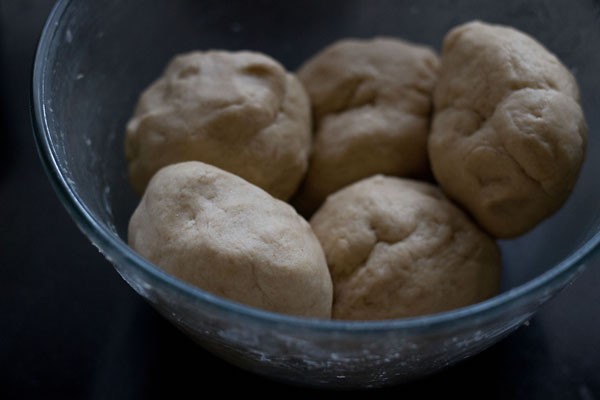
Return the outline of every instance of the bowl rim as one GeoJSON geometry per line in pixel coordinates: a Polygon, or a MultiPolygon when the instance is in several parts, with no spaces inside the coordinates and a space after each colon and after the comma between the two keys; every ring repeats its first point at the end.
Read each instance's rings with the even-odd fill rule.
{"type": "Polygon", "coordinates": [[[47,68],[51,46],[61,26],[61,20],[73,2],[72,0],[59,0],[50,13],[39,40],[34,59],[31,86],[30,109],[35,140],[40,157],[54,189],[61,202],[81,230],[111,262],[128,265],[136,269],[152,281],[165,285],[191,301],[235,315],[243,319],[250,319],[276,326],[284,326],[296,329],[335,332],[355,333],[391,331],[402,331],[408,335],[456,327],[462,323],[473,321],[481,324],[494,318],[509,310],[524,306],[544,295],[560,290],[580,271],[586,261],[597,254],[600,247],[600,229],[567,257],[543,273],[525,283],[482,302],[457,309],[429,315],[398,319],[370,321],[354,321],[330,320],[292,316],[259,309],[217,296],[182,281],[168,274],[139,255],[95,216],[83,202],[61,169],[59,159],[52,142],[51,129],[46,118],[45,87],[48,72],[47,68]]]}

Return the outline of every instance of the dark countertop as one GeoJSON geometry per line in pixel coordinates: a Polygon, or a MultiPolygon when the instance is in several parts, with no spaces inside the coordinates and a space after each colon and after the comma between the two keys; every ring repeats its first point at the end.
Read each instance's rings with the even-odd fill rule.
{"type": "MultiPolygon", "coordinates": [[[[2,75],[1,83],[0,186],[0,316],[0,399],[56,398],[65,399],[145,399],[175,397],[217,388],[224,396],[230,390],[244,389],[286,395],[291,392],[317,396],[320,392],[282,385],[238,369],[205,352],[164,320],[129,287],[76,227],[54,194],[36,153],[29,118],[30,71],[36,41],[53,2],[49,0],[5,0],[0,2],[2,75]],[[221,386],[218,378],[225,378],[231,385],[221,386]]],[[[495,399],[600,399],[600,269],[597,261],[571,286],[543,308],[530,323],[487,351],[432,377],[411,384],[360,394],[367,396],[383,394],[396,397],[437,395],[495,399]]]]}

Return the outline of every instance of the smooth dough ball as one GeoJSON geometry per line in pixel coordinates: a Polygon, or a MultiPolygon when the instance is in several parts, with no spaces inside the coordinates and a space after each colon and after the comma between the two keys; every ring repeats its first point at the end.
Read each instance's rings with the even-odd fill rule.
{"type": "Polygon", "coordinates": [[[162,168],[152,179],[130,221],[129,228],[129,243],[132,248],[167,272],[206,291],[252,306],[276,312],[309,317],[330,318],[332,302],[332,284],[323,252],[309,225],[292,207],[239,177],[210,165],[198,162],[185,162],[162,168]]]}
{"type": "Polygon", "coordinates": [[[129,163],[130,181],[137,192],[142,193],[153,174],[164,166],[178,162],[195,160],[211,164],[240,176],[278,198],[287,199],[295,192],[306,171],[312,138],[309,100],[302,86],[293,74],[287,73],[279,63],[265,55],[245,51],[239,52],[209,51],[189,53],[175,57],[167,67],[162,77],[152,84],[141,96],[133,116],[127,125],[126,140],[126,156],[129,163]]]}
{"type": "Polygon", "coordinates": [[[298,76],[308,92],[312,103],[315,128],[315,137],[307,175],[297,197],[294,202],[302,212],[309,214],[317,208],[328,195],[353,182],[378,173],[410,177],[426,177],[429,173],[427,154],[427,140],[432,103],[431,96],[436,77],[438,61],[436,54],[429,48],[408,43],[397,39],[378,38],[371,40],[342,40],[330,46],[305,63],[298,71],[298,76]]]}
{"type": "Polygon", "coordinates": [[[311,219],[310,223],[324,249],[334,286],[333,318],[352,320],[371,320],[401,318],[440,312],[479,302],[498,293],[501,268],[500,253],[494,240],[484,233],[459,209],[446,199],[439,189],[427,183],[392,177],[374,176],[355,183],[331,195],[311,219]]]}
{"type": "Polygon", "coordinates": [[[429,154],[434,175],[446,193],[470,212],[482,227],[497,238],[510,238],[525,233],[554,212],[564,203],[576,181],[585,153],[587,130],[575,79],[557,58],[531,37],[512,28],[472,21],[449,32],[444,41],[439,77],[434,95],[435,113],[429,140],[429,154]]]}

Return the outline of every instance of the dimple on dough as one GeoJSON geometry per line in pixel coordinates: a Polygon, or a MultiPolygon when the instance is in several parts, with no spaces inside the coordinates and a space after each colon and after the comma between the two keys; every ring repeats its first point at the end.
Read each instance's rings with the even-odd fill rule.
{"type": "Polygon", "coordinates": [[[162,168],[152,179],[130,221],[128,239],[132,248],[167,272],[206,291],[252,306],[271,311],[307,317],[330,318],[332,302],[332,284],[323,251],[309,225],[292,207],[239,177],[210,165],[198,162],[185,162],[162,168]]]}
{"type": "Polygon", "coordinates": [[[310,104],[305,91],[295,76],[289,73],[277,62],[268,56],[253,52],[206,51],[179,55],[172,60],[161,77],[144,91],[140,98],[133,116],[127,125],[125,146],[132,186],[140,195],[154,173],[164,166],[178,162],[195,160],[211,164],[240,176],[278,198],[286,200],[295,192],[306,171],[311,143],[311,127],[310,104]]]}
{"type": "Polygon", "coordinates": [[[371,320],[400,318],[435,313],[479,302],[498,293],[501,267],[500,253],[494,240],[484,233],[459,209],[446,199],[439,189],[429,184],[395,177],[374,176],[355,183],[331,195],[311,219],[310,223],[325,252],[334,287],[333,318],[351,320],[371,320]]]}
{"type": "Polygon", "coordinates": [[[315,210],[329,194],[353,182],[378,173],[412,177],[423,177],[428,175],[427,140],[432,103],[431,98],[438,61],[436,54],[429,48],[412,44],[398,39],[378,38],[371,40],[347,39],[334,43],[306,62],[298,71],[298,77],[304,85],[312,102],[315,136],[307,175],[294,202],[300,210],[308,214],[315,210]]]}
{"type": "Polygon", "coordinates": [[[497,238],[510,238],[525,233],[554,212],[564,203],[576,181],[585,153],[587,130],[575,79],[557,58],[531,37],[512,28],[472,21],[448,32],[444,42],[438,81],[434,94],[435,113],[428,145],[433,173],[445,192],[469,211],[483,228],[497,238]]]}

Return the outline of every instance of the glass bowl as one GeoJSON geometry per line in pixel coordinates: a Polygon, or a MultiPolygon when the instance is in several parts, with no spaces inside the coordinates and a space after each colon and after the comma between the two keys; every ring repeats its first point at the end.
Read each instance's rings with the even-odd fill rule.
{"type": "Polygon", "coordinates": [[[59,1],[49,18],[40,41],[33,70],[32,117],[39,151],[56,192],[76,223],[133,288],[169,320],[209,350],[236,365],[279,380],[305,385],[342,388],[379,386],[407,381],[434,372],[484,349],[516,329],[577,276],[596,251],[600,237],[600,186],[597,182],[600,165],[597,109],[600,99],[600,27],[597,3],[588,1],[421,1],[323,0],[283,1],[108,0],[104,1],[59,1]],[[124,127],[141,90],[159,75],[172,55],[196,49],[249,49],[266,52],[292,69],[324,46],[341,37],[396,36],[440,48],[442,37],[451,27],[474,18],[511,25],[534,35],[565,62],[578,78],[590,131],[588,156],[573,195],[558,213],[522,238],[501,243],[505,265],[502,294],[484,302],[449,312],[409,319],[367,322],[327,321],[286,316],[251,308],[213,295],[186,284],[161,271],[129,248],[125,240],[128,219],[138,201],[127,181],[123,145],[124,127]]]}

